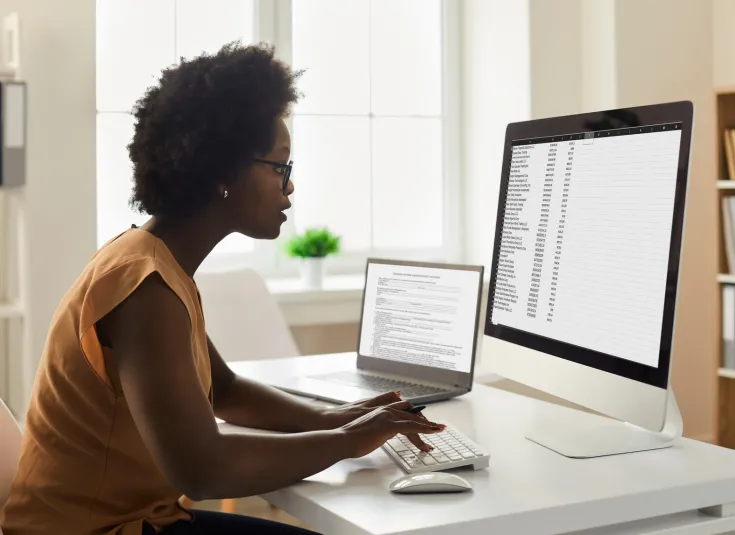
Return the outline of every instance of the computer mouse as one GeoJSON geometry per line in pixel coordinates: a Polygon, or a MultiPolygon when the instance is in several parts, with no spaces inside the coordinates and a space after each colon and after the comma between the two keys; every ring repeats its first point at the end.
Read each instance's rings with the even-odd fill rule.
{"type": "Polygon", "coordinates": [[[411,474],[400,478],[392,482],[389,487],[390,491],[396,493],[431,493],[462,492],[467,491],[472,489],[471,484],[463,478],[454,474],[442,472],[423,473],[411,474]]]}

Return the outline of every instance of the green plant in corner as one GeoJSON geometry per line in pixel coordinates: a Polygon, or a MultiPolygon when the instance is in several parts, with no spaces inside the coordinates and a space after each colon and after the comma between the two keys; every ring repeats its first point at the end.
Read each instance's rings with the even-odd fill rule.
{"type": "Polygon", "coordinates": [[[307,258],[323,258],[329,255],[338,253],[340,249],[340,237],[333,234],[326,228],[314,228],[305,230],[304,234],[295,236],[286,242],[286,252],[290,257],[307,258]]]}

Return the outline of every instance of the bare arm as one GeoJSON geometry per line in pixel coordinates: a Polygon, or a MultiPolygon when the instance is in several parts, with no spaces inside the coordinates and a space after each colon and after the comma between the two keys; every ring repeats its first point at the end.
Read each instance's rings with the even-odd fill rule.
{"type": "Polygon", "coordinates": [[[296,396],[291,395],[269,386],[234,374],[223,359],[209,337],[208,346],[212,372],[214,399],[214,412],[217,417],[236,425],[253,428],[289,432],[298,432],[331,429],[335,427],[322,409],[313,404],[299,400],[296,396]]]}
{"type": "MultiPolygon", "coordinates": [[[[377,408],[401,402],[398,392],[387,392],[376,397],[334,407],[317,405],[302,401],[297,397],[263,384],[234,374],[223,359],[210,339],[208,337],[208,346],[212,372],[214,395],[214,410],[216,416],[230,423],[244,427],[289,432],[299,432],[334,429],[345,425],[377,408]]],[[[430,451],[431,447],[424,442],[418,434],[408,434],[409,440],[421,450],[430,451]]],[[[417,418],[425,420],[422,415],[417,418]]]]}
{"type": "Polygon", "coordinates": [[[219,433],[212,409],[199,379],[192,354],[190,321],[185,307],[158,275],[152,275],[117,308],[98,324],[114,351],[122,388],[133,418],[147,447],[172,484],[192,499],[203,499],[247,496],[271,491],[294,483],[317,472],[346,457],[363,455],[397,433],[432,433],[439,429],[394,409],[379,409],[341,429],[284,435],[245,434],[241,435],[223,435],[219,433]]]}

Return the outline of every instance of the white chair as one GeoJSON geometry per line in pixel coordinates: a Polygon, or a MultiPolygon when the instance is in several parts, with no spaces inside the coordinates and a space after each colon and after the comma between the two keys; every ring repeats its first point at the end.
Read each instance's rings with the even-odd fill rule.
{"type": "MultiPolygon", "coordinates": [[[[0,507],[2,507],[9,496],[12,481],[17,470],[20,452],[21,442],[21,430],[13,416],[2,400],[0,398],[0,507]]],[[[0,535],[2,535],[2,528],[0,528],[0,535]]]]}
{"type": "Polygon", "coordinates": [[[262,278],[252,269],[197,274],[195,278],[201,296],[207,331],[223,358],[228,361],[247,360],[299,356],[299,352],[297,346],[278,304],[268,290],[262,278]]]}
{"type": "MultiPolygon", "coordinates": [[[[195,280],[200,292],[205,319],[206,330],[222,357],[227,361],[249,360],[296,356],[300,354],[292,334],[278,305],[259,274],[251,269],[234,271],[196,274],[195,280]]],[[[221,511],[231,513],[235,513],[235,500],[222,500],[221,511]]],[[[189,505],[185,499],[184,506],[189,505]]]]}

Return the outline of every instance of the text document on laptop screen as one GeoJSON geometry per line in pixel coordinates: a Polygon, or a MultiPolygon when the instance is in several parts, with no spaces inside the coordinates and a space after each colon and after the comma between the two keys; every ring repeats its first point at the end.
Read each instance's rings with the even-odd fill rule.
{"type": "Polygon", "coordinates": [[[369,263],[366,278],[359,353],[364,356],[469,373],[471,368],[475,335],[479,280],[480,272],[440,268],[369,263]]]}
{"type": "Polygon", "coordinates": [[[681,137],[681,123],[658,125],[516,141],[512,142],[512,153],[491,318],[491,322],[654,367],[658,365],[681,137]]]}

